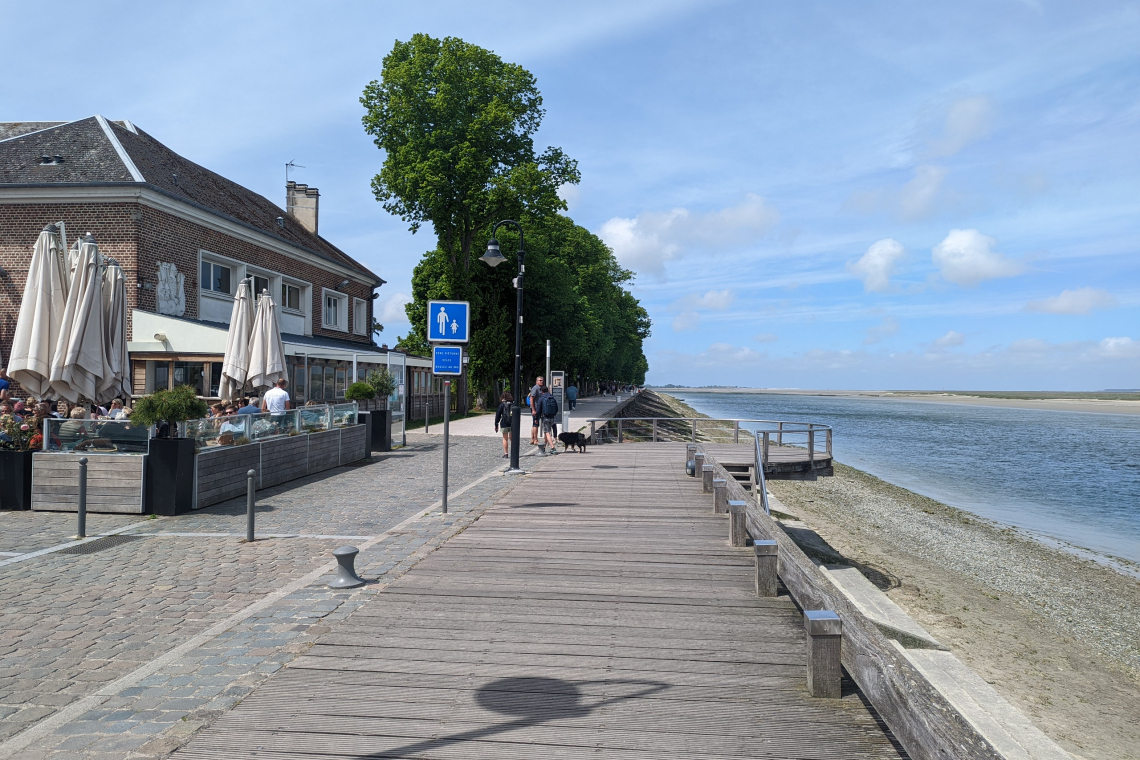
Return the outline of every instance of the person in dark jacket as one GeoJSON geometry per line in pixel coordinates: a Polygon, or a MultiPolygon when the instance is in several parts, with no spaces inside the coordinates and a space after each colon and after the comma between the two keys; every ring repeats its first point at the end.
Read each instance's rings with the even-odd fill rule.
{"type": "Polygon", "coordinates": [[[511,405],[513,401],[513,397],[510,392],[504,392],[501,396],[500,403],[496,412],[494,423],[496,432],[500,431],[501,427],[503,447],[503,458],[509,457],[509,446],[511,431],[511,416],[512,412],[511,405]]]}

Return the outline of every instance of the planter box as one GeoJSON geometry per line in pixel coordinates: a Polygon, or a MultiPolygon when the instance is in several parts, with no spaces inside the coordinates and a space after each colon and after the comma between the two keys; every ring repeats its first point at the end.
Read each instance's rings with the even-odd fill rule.
{"type": "Polygon", "coordinates": [[[197,460],[197,484],[195,504],[196,509],[218,503],[245,494],[247,486],[247,474],[250,468],[260,473],[261,467],[261,445],[256,443],[239,446],[212,446],[199,450],[197,460]]]}
{"type": "Polygon", "coordinates": [[[301,434],[301,435],[270,439],[259,443],[261,450],[260,456],[261,464],[259,471],[259,488],[264,488],[279,484],[308,474],[309,440],[315,436],[311,434],[301,434]]]}
{"type": "Polygon", "coordinates": [[[368,426],[363,425],[357,425],[341,429],[340,454],[340,464],[345,465],[366,458],[370,458],[370,453],[367,443],[368,426]]]}
{"type": "Polygon", "coordinates": [[[391,452],[392,428],[392,412],[386,409],[370,412],[372,424],[371,452],[391,452]]]}
{"type": "Polygon", "coordinates": [[[194,440],[189,438],[155,438],[150,441],[147,468],[147,504],[152,514],[170,516],[187,513],[194,509],[195,470],[196,448],[194,440]]]}
{"type": "Polygon", "coordinates": [[[34,452],[28,451],[24,452],[0,450],[0,509],[11,510],[24,510],[31,509],[32,493],[32,465],[34,452]]]}
{"type": "Polygon", "coordinates": [[[145,492],[149,455],[47,453],[37,451],[33,454],[32,477],[32,509],[42,511],[59,511],[76,512],[78,508],[78,495],[79,459],[84,456],[88,459],[87,510],[93,513],[141,514],[146,511],[145,492]]]}

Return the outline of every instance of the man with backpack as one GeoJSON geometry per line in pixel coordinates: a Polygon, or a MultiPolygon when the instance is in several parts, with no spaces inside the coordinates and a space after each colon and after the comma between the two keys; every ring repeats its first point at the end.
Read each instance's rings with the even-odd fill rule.
{"type": "Polygon", "coordinates": [[[545,454],[548,445],[551,454],[557,454],[554,442],[557,434],[557,419],[560,411],[558,402],[550,390],[544,387],[542,392],[537,401],[536,408],[539,412],[541,429],[545,445],[540,445],[540,451],[545,454]]]}

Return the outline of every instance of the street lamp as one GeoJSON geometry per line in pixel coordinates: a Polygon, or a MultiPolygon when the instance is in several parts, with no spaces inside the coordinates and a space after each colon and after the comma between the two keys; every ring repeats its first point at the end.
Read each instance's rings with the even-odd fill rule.
{"type": "Polygon", "coordinates": [[[495,234],[501,225],[511,225],[517,230],[520,238],[517,252],[518,274],[515,284],[517,293],[514,375],[512,389],[511,441],[509,474],[522,473],[519,462],[521,417],[520,394],[522,389],[521,370],[521,346],[523,315],[523,280],[525,269],[525,255],[522,226],[512,220],[504,220],[495,224],[485,254],[479,258],[493,268],[506,260],[502,254],[495,234]]]}

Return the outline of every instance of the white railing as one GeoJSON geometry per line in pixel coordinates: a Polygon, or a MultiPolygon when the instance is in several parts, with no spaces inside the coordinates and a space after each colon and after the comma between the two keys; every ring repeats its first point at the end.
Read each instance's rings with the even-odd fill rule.
{"type": "Polygon", "coordinates": [[[665,417],[605,417],[588,419],[590,440],[596,444],[640,441],[651,442],[669,442],[748,443],[751,439],[760,446],[764,464],[768,462],[770,446],[807,449],[809,462],[818,454],[832,455],[832,430],[830,426],[817,423],[790,421],[665,417]]]}

